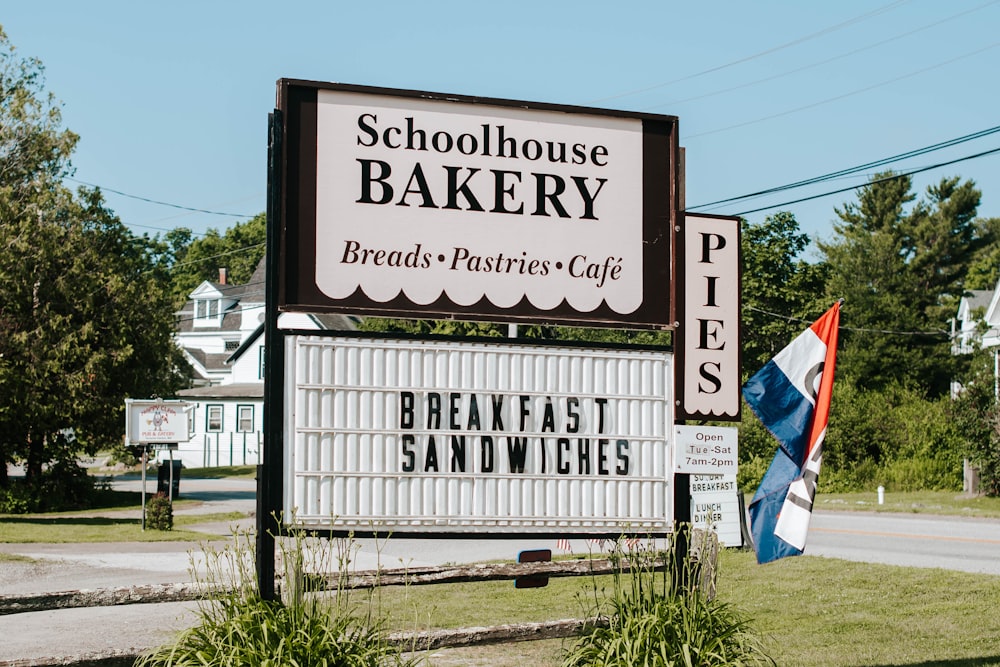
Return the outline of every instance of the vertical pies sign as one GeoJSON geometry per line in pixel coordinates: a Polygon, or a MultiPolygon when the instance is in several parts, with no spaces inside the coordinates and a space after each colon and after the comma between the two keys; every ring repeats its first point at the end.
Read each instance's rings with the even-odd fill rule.
{"type": "Polygon", "coordinates": [[[676,212],[677,121],[675,117],[626,113],[282,80],[279,84],[279,107],[284,119],[285,196],[284,310],[327,310],[405,315],[444,314],[466,319],[483,318],[659,328],[671,327],[669,295],[671,255],[670,231],[676,212]]]}

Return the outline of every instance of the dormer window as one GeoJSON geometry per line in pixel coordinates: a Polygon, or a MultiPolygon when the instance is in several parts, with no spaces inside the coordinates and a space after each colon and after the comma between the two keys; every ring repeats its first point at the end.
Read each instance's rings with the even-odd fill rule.
{"type": "Polygon", "coordinates": [[[190,294],[193,310],[193,327],[198,328],[218,328],[222,326],[224,316],[228,310],[238,303],[237,299],[226,296],[224,286],[218,285],[205,281],[190,294]]]}
{"type": "Polygon", "coordinates": [[[194,299],[195,313],[195,322],[199,324],[218,324],[220,319],[221,303],[221,299],[215,298],[209,299],[194,299]]]}
{"type": "Polygon", "coordinates": [[[197,320],[215,320],[219,319],[219,299],[195,299],[194,306],[194,318],[197,320]]]}

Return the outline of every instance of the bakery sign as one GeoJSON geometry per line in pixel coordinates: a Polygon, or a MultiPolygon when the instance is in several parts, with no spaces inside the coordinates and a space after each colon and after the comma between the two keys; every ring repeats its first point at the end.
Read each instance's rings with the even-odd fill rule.
{"type": "Polygon", "coordinates": [[[294,335],[288,342],[286,413],[284,462],[286,486],[284,513],[302,527],[353,532],[538,534],[583,535],[658,534],[670,531],[672,520],[672,446],[671,355],[660,349],[617,350],[589,347],[306,335],[294,335]]]}
{"type": "Polygon", "coordinates": [[[281,270],[286,277],[280,300],[282,309],[425,316],[439,314],[457,317],[667,328],[674,326],[670,316],[671,237],[677,205],[677,124],[676,117],[284,80],[279,81],[279,108],[283,122],[283,225],[286,245],[281,270]]]}

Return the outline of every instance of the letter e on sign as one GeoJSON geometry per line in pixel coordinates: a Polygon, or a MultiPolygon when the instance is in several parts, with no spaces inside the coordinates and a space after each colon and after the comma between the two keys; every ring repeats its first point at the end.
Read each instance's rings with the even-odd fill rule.
{"type": "Polygon", "coordinates": [[[740,416],[740,240],[739,218],[730,217],[684,214],[679,254],[682,259],[680,284],[677,288],[677,319],[679,323],[675,348],[678,353],[677,383],[678,419],[705,418],[719,420],[738,420],[740,416]]]}

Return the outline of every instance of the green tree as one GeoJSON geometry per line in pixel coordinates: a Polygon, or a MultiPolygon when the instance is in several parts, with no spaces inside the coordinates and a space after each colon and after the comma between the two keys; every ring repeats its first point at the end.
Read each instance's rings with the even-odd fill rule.
{"type": "Polygon", "coordinates": [[[173,261],[172,283],[171,287],[174,304],[177,308],[184,303],[192,291],[205,280],[217,282],[220,268],[226,268],[228,275],[227,281],[233,284],[247,284],[265,253],[266,235],[266,215],[262,213],[243,223],[237,223],[223,232],[210,228],[202,238],[191,240],[191,231],[183,228],[170,232],[163,240],[162,252],[173,261]]]}
{"type": "Polygon", "coordinates": [[[981,350],[973,355],[968,371],[962,379],[962,389],[952,404],[951,419],[962,436],[965,448],[963,453],[979,470],[981,478],[981,490],[989,496],[1000,496],[1000,405],[997,400],[993,350],[981,350]]]}
{"type": "Polygon", "coordinates": [[[836,211],[841,221],[834,228],[834,239],[817,243],[829,267],[828,298],[844,298],[838,375],[864,389],[878,389],[896,383],[923,387],[930,398],[945,394],[955,371],[946,326],[964,289],[963,279],[975,254],[984,245],[974,220],[981,194],[970,180],[963,183],[957,178],[945,178],[927,189],[926,200],[916,201],[909,176],[894,177],[890,173],[878,175],[859,192],[858,203],[849,203],[836,211]]]}
{"type": "Polygon", "coordinates": [[[82,189],[74,194],[60,183],[71,170],[69,158],[78,137],[61,127],[61,114],[51,95],[44,95],[41,63],[33,59],[21,59],[0,30],[0,248],[0,369],[0,486],[7,486],[7,463],[24,461],[28,480],[38,480],[46,463],[71,463],[79,451],[94,451],[98,446],[122,443],[124,397],[172,391],[185,380],[176,370],[177,352],[172,342],[173,317],[163,265],[157,261],[153,242],[133,236],[104,205],[98,191],[82,189]]]}
{"type": "Polygon", "coordinates": [[[807,262],[802,256],[809,244],[808,236],[801,233],[794,215],[788,212],[779,212],[757,225],[742,221],[741,242],[743,270],[742,275],[742,314],[743,371],[746,378],[761,368],[807,326],[831,305],[825,294],[826,265],[807,262]]]}
{"type": "Polygon", "coordinates": [[[1000,279],[1000,218],[989,218],[977,220],[978,235],[983,243],[982,249],[978,252],[973,260],[965,277],[964,286],[966,290],[992,290],[1000,279]]]}

